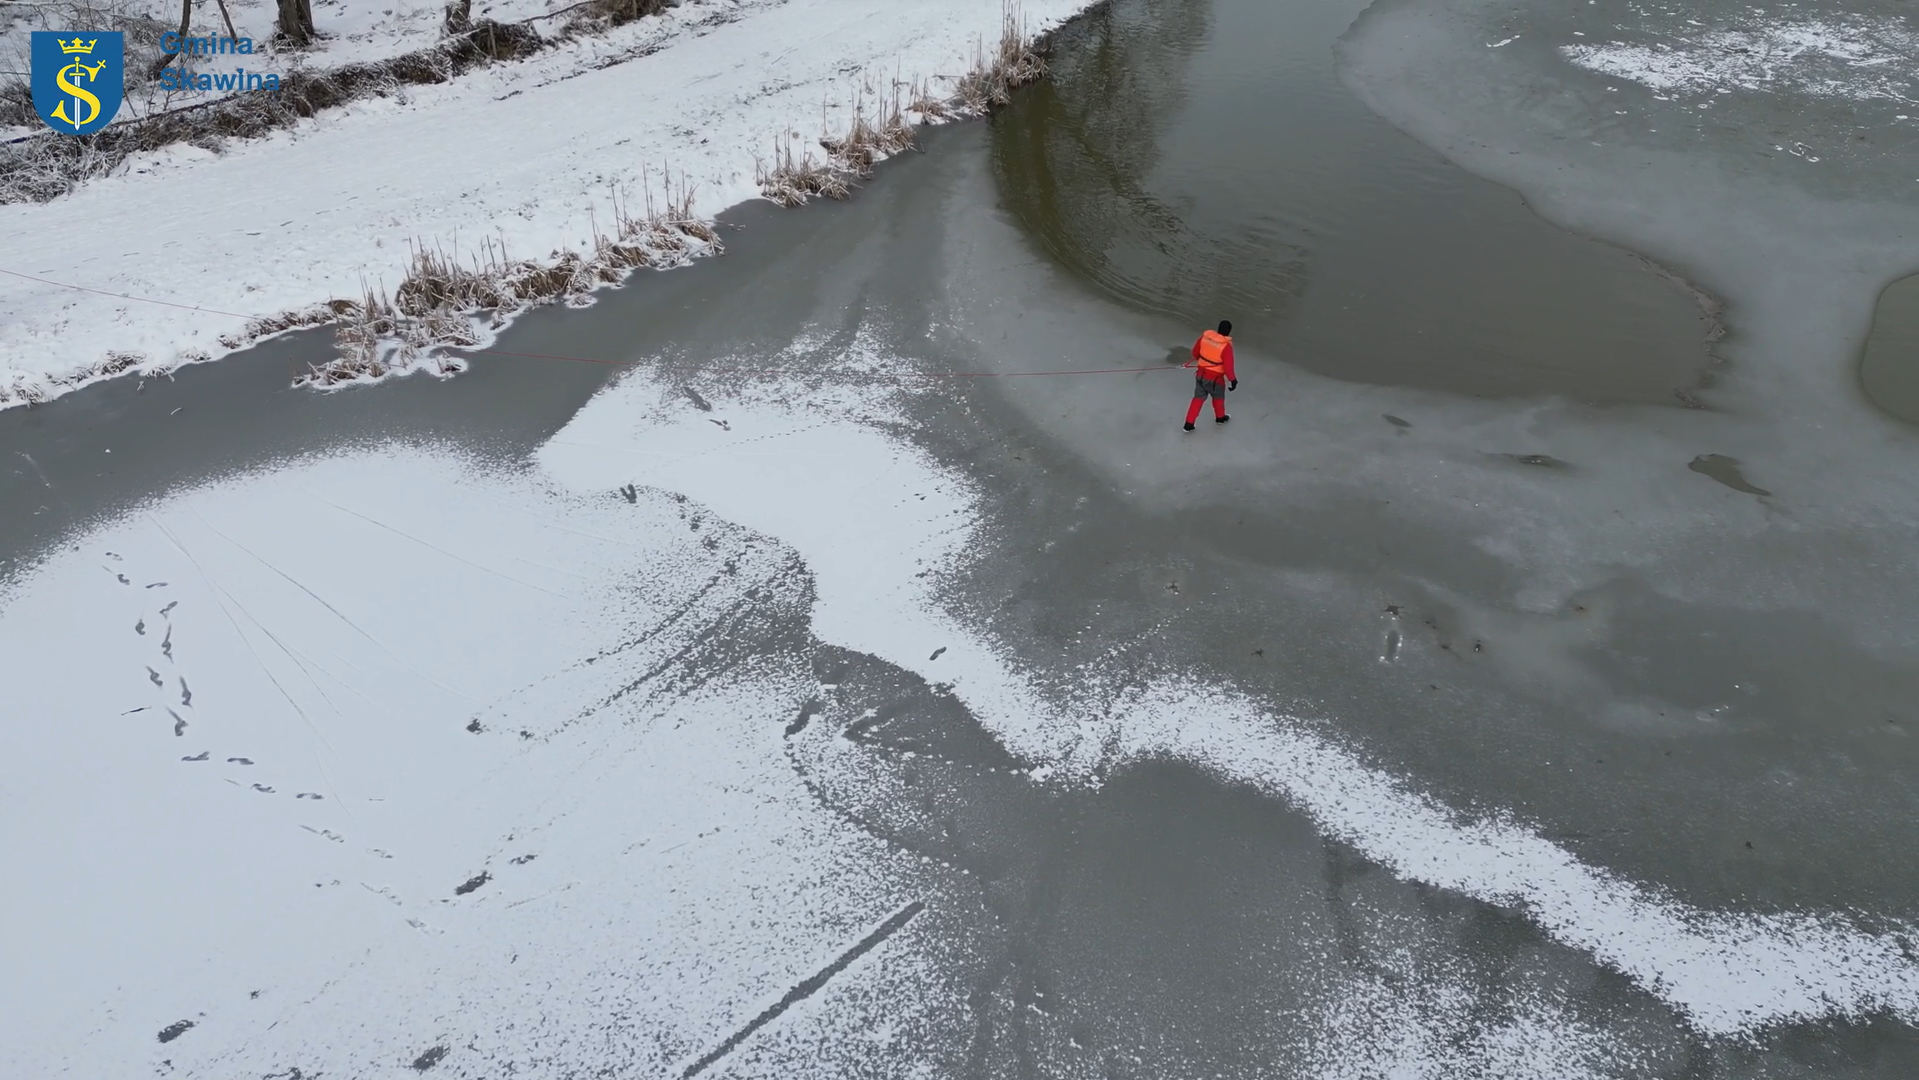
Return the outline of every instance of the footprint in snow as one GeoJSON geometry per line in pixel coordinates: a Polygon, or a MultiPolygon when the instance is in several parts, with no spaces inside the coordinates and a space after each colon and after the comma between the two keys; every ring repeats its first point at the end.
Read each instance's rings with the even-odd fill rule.
{"type": "Polygon", "coordinates": [[[173,1041],[189,1030],[196,1026],[193,1020],[181,1020],[167,1026],[158,1033],[158,1041],[163,1044],[173,1041]]]}
{"type": "Polygon", "coordinates": [[[709,418],[709,422],[713,423],[725,430],[730,431],[730,424],[724,420],[709,418]]]}
{"type": "Polygon", "coordinates": [[[252,766],[254,763],[251,759],[243,757],[231,757],[225,760],[229,763],[234,763],[246,766],[252,766]]]}
{"type": "Polygon", "coordinates": [[[264,793],[274,793],[276,789],[265,785],[257,783],[252,785],[253,790],[264,793]]]}
{"type": "Polygon", "coordinates": [[[142,706],[131,709],[119,714],[123,716],[132,715],[147,710],[148,707],[142,706]]]}
{"type": "Polygon", "coordinates": [[[166,710],[173,718],[175,722],[174,727],[174,734],[178,737],[182,737],[188,725],[186,721],[170,708],[166,710]]]}
{"type": "Polygon", "coordinates": [[[170,611],[179,604],[178,600],[167,603],[160,611],[160,615],[163,617],[167,616],[170,611]]]}
{"type": "Polygon", "coordinates": [[[180,677],[181,703],[183,707],[191,707],[192,695],[184,677],[180,677]]]}
{"type": "Polygon", "coordinates": [[[144,636],[146,632],[145,624],[143,617],[136,622],[135,630],[138,635],[144,636]]]}
{"type": "Polygon", "coordinates": [[[164,686],[162,678],[156,671],[149,666],[146,670],[152,683],[157,687],[164,686]]]}
{"type": "Polygon", "coordinates": [[[304,799],[321,800],[325,797],[316,793],[306,792],[296,794],[296,799],[304,799]]]}
{"type": "Polygon", "coordinates": [[[117,580],[124,585],[129,585],[132,583],[124,574],[115,574],[117,580]]]}
{"type": "Polygon", "coordinates": [[[180,759],[184,762],[203,762],[209,760],[210,755],[210,751],[202,751],[199,755],[187,756],[180,759]]]}
{"type": "Polygon", "coordinates": [[[169,625],[166,633],[161,644],[161,650],[164,656],[170,661],[172,660],[171,626],[169,625]]]}
{"type": "Polygon", "coordinates": [[[170,583],[163,581],[152,583],[145,586],[146,589],[151,589],[161,587],[165,587],[170,583]]]}

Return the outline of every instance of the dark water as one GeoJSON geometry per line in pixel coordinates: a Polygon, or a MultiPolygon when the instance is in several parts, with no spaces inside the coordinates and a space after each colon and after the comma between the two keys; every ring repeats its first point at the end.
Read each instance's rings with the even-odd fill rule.
{"type": "Polygon", "coordinates": [[[1864,349],[1860,367],[1860,382],[1870,400],[1886,412],[1908,422],[1919,423],[1919,275],[1897,281],[1886,289],[1880,297],[1871,332],[1864,349]]]}
{"type": "MultiPolygon", "coordinates": [[[[444,382],[423,378],[323,394],[291,388],[291,376],[298,366],[330,356],[330,333],[307,333],[271,342],[222,362],[181,368],[171,379],[110,381],[70,394],[49,405],[0,413],[0,506],[0,571],[42,549],[68,529],[145,497],[182,485],[354,442],[395,437],[452,442],[482,453],[508,452],[558,428],[611,370],[601,366],[482,362],[468,376],[444,382]]],[[[530,331],[542,321],[537,315],[514,335],[530,331]]]]}
{"type": "MultiPolygon", "coordinates": [[[[47,406],[0,411],[0,575],[7,574],[76,526],[170,489],[351,444],[391,440],[443,443],[498,461],[515,461],[557,430],[626,362],[654,356],[673,342],[667,315],[691,307],[724,269],[717,259],[669,274],[642,272],[644,286],[602,295],[601,302],[585,310],[539,309],[520,317],[496,345],[503,350],[562,353],[614,363],[583,363],[492,355],[471,356],[472,370],[448,381],[422,376],[322,393],[292,387],[293,375],[332,355],[331,331],[304,332],[279,338],[212,364],[186,366],[167,379],[109,381],[63,396],[47,406]],[[566,338],[566,349],[545,348],[557,334],[566,338]]],[[[768,205],[740,207],[721,223],[727,237],[756,232],[784,216],[768,205]]]]}
{"type": "Polygon", "coordinates": [[[1340,84],[1332,46],[1367,4],[1361,0],[1117,0],[1076,25],[1053,60],[1053,77],[1017,101],[994,125],[993,157],[1004,202],[1050,254],[1124,304],[1201,327],[1231,318],[1239,338],[1310,370],[1346,379],[1439,388],[1484,396],[1560,392],[1584,399],[1675,403],[1675,390],[1693,394],[1710,361],[1707,339],[1715,325],[1689,289],[1632,253],[1562,231],[1533,215],[1518,194],[1465,173],[1373,114],[1340,84]]]}

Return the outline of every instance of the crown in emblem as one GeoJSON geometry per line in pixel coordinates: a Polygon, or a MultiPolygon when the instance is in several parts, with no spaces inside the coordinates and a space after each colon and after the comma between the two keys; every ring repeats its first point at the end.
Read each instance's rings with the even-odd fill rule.
{"type": "Polygon", "coordinates": [[[70,40],[59,41],[61,51],[66,54],[90,54],[97,43],[97,39],[85,40],[76,37],[70,40]]]}

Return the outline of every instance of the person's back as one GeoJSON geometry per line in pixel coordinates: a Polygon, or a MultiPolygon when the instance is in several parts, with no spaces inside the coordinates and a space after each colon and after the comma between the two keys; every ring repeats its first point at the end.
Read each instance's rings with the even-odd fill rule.
{"type": "Polygon", "coordinates": [[[1184,430],[1193,432],[1203,401],[1212,399],[1215,423],[1222,424],[1231,420],[1225,409],[1224,395],[1237,387],[1230,321],[1221,320],[1216,330],[1204,331],[1192,348],[1192,361],[1188,366],[1197,367],[1194,393],[1184,423],[1184,430]]]}

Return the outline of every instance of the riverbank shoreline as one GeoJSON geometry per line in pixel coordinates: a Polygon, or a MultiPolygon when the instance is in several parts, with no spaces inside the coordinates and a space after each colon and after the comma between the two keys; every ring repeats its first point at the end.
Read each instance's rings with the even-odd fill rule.
{"type": "MultiPolygon", "coordinates": [[[[0,304],[19,314],[0,330],[0,408],[41,403],[104,378],[159,377],[186,364],[213,360],[286,330],[350,319],[413,276],[419,250],[436,250],[457,267],[500,261],[552,269],[592,262],[618,234],[622,208],[642,205],[658,177],[677,194],[648,217],[673,218],[669,232],[766,195],[769,166],[777,171],[782,144],[825,167],[832,149],[812,146],[843,136],[910,87],[949,86],[957,97],[1010,16],[1036,40],[1092,7],[1083,0],[1039,0],[1011,9],[996,0],[920,1],[903,9],[866,0],[793,0],[775,5],[689,3],[659,16],[661,42],[640,57],[604,65],[582,51],[555,50],[514,63],[489,65],[447,84],[359,102],[303,125],[215,153],[184,144],[134,158],[127,169],[49,203],[0,207],[0,304]],[[631,101],[674,103],[667,110],[628,112],[631,101]],[[263,183],[261,176],[306,177],[298,185],[263,183]]],[[[908,101],[907,120],[916,124],[959,113],[942,93],[908,101]]],[[[590,287],[560,291],[582,301],[590,287]]]]}

